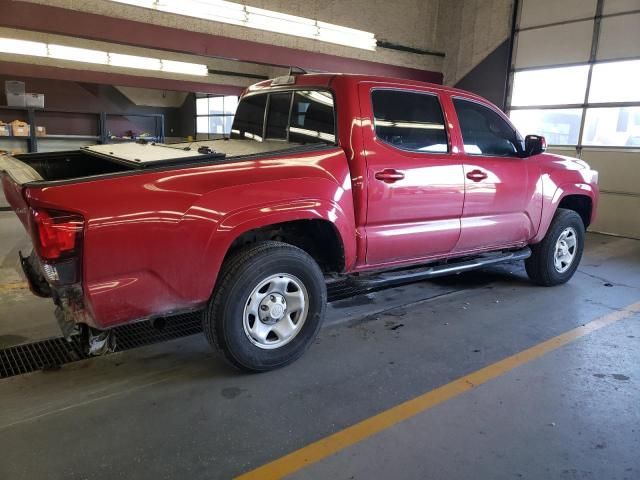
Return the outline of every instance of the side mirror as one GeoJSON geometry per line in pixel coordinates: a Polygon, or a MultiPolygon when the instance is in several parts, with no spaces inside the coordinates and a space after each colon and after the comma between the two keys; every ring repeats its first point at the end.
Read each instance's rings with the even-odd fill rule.
{"type": "Polygon", "coordinates": [[[525,138],[525,154],[527,157],[535,155],[542,153],[546,150],[547,146],[545,138],[543,136],[533,135],[527,135],[525,138]]]}

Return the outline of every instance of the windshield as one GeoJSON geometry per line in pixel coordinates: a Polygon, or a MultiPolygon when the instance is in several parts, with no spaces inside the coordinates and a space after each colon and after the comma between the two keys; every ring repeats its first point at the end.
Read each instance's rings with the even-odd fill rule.
{"type": "Polygon", "coordinates": [[[285,92],[262,93],[243,97],[240,102],[235,116],[231,132],[231,138],[258,141],[270,140],[301,144],[318,143],[335,144],[335,120],[333,95],[329,92],[318,90],[298,90],[285,92]]]}

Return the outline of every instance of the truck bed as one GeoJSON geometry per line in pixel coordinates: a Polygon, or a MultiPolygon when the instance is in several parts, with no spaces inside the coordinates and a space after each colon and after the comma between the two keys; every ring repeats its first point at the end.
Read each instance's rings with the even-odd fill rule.
{"type": "Polygon", "coordinates": [[[189,164],[199,164],[299,148],[300,144],[272,141],[259,142],[250,140],[233,139],[217,140],[166,145],[162,144],[148,144],[130,143],[114,145],[109,144],[92,146],[73,151],[25,154],[16,156],[0,155],[0,171],[6,171],[17,184],[71,180],[156,167],[183,167],[189,164]],[[199,153],[200,147],[208,147],[211,152],[199,153]]]}

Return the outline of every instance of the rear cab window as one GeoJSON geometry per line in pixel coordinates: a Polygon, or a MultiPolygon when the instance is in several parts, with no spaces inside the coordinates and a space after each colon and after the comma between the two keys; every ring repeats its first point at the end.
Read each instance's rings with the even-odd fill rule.
{"type": "Polygon", "coordinates": [[[424,153],[448,153],[448,141],[443,112],[437,93],[422,92],[388,89],[377,89],[372,91],[371,97],[374,117],[375,133],[379,140],[401,150],[424,153]]]}
{"type": "Polygon", "coordinates": [[[254,94],[243,97],[240,102],[234,120],[231,133],[231,138],[261,141],[267,140],[288,142],[294,144],[336,144],[336,132],[334,98],[330,91],[306,89],[300,90],[271,92],[254,94]]]}

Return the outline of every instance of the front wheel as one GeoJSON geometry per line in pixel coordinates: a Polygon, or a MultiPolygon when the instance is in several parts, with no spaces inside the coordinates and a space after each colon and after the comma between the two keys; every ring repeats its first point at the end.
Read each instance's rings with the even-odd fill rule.
{"type": "Polygon", "coordinates": [[[234,253],[224,264],[216,290],[203,318],[204,331],[208,340],[223,356],[232,365],[247,371],[266,371],[287,365],[301,356],[313,341],[324,318],[326,306],[326,287],[323,275],[317,263],[303,250],[282,242],[263,242],[234,253]]]}
{"type": "Polygon", "coordinates": [[[553,286],[567,282],[574,274],[577,269],[583,253],[584,245],[585,229],[581,218],[575,211],[564,209],[558,209],[546,234],[541,242],[531,247],[532,255],[524,262],[528,276],[534,283],[544,286],[553,286]]]}

